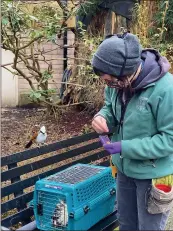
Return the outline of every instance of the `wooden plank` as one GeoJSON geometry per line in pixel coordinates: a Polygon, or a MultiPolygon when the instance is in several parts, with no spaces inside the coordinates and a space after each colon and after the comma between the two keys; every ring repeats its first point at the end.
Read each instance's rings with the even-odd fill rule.
{"type": "Polygon", "coordinates": [[[102,162],[99,164],[101,166],[110,167],[110,162],[107,160],[102,162]]]}
{"type": "MultiPolygon", "coordinates": [[[[16,198],[9,201],[3,203],[1,208],[1,212],[3,213],[14,208],[16,208],[15,206],[22,201],[23,203],[27,203],[29,200],[30,199],[31,201],[32,197],[31,196],[33,192],[31,192],[27,194],[24,194],[16,198]]],[[[99,152],[96,156],[96,154],[94,154],[90,156],[85,157],[79,160],[74,161],[65,165],[58,167],[56,172],[58,172],[67,168],[78,163],[84,163],[82,164],[90,163],[106,156],[107,155],[108,155],[105,151],[101,151],[103,152],[99,152]]]]}
{"type": "MultiPolygon", "coordinates": [[[[4,197],[10,195],[10,194],[19,192],[19,191],[31,186],[33,186],[37,180],[44,178],[56,173],[56,172],[60,171],[60,167],[53,169],[40,174],[38,174],[30,178],[23,180],[20,181],[10,185],[6,186],[1,189],[1,197],[4,197]]],[[[95,155],[97,158],[98,160],[98,156],[102,155],[102,153],[103,151],[100,152],[100,151],[96,153],[92,155],[94,156],[95,155]]],[[[109,161],[104,161],[106,162],[103,162],[99,165],[108,166],[109,166],[109,161]]],[[[65,165],[65,169],[67,166],[68,165],[65,165]]],[[[105,154],[106,156],[106,151],[105,154]]],[[[80,163],[80,160],[79,161],[80,163]]]]}
{"type": "Polygon", "coordinates": [[[97,138],[98,138],[98,134],[94,132],[80,136],[73,137],[63,141],[57,142],[47,145],[43,146],[39,148],[35,148],[21,152],[16,153],[12,155],[10,154],[1,158],[1,166],[4,166],[12,163],[19,162],[25,160],[30,159],[37,156],[47,153],[59,150],[60,149],[64,148],[87,141],[97,138]]]}
{"type": "MultiPolygon", "coordinates": [[[[100,221],[91,228],[90,227],[89,231],[94,231],[99,230],[97,231],[110,230],[108,231],[114,230],[117,226],[118,228],[118,222],[117,217],[116,215],[117,211],[114,211],[114,212],[105,218],[100,221]]],[[[33,210],[28,208],[14,215],[10,216],[6,218],[1,221],[1,225],[6,227],[10,227],[20,222],[20,221],[24,221],[27,217],[29,217],[33,216],[33,210]]]]}
{"type": "Polygon", "coordinates": [[[21,190],[34,185],[36,181],[45,177],[49,176],[48,172],[51,172],[50,175],[56,173],[56,168],[54,173],[53,169],[47,172],[41,173],[43,174],[39,174],[30,178],[23,180],[20,181],[15,183],[2,188],[1,189],[1,198],[2,198],[11,194],[15,192],[15,193],[21,190]]]}
{"type": "Polygon", "coordinates": [[[20,203],[25,204],[27,203],[33,199],[33,191],[26,194],[23,194],[13,199],[8,201],[1,204],[1,213],[4,213],[15,208],[19,207],[22,204],[20,203]]]}
{"type": "MultiPolygon", "coordinates": [[[[14,183],[20,181],[20,177],[19,176],[17,177],[11,178],[11,183],[14,183]]],[[[8,167],[8,169],[11,169],[17,167],[17,163],[12,163],[14,164],[9,164],[8,167]]],[[[18,211],[20,211],[20,210],[25,208],[26,206],[26,204],[20,204],[17,208],[18,211]]],[[[23,190],[18,191],[17,193],[13,192],[14,193],[14,197],[16,197],[23,194],[23,190]]]]}
{"type": "Polygon", "coordinates": [[[116,214],[117,214],[117,213],[116,209],[115,211],[100,221],[98,223],[88,230],[89,231],[94,231],[98,230],[103,231],[112,231],[116,228],[118,227],[118,222],[116,214]]]}
{"type": "Polygon", "coordinates": [[[1,221],[1,225],[6,227],[10,227],[20,222],[22,222],[28,219],[29,216],[29,219],[32,215],[33,217],[33,210],[29,208],[25,209],[13,215],[7,217],[2,220],[1,221]]]}
{"type": "Polygon", "coordinates": [[[93,150],[101,147],[101,146],[100,142],[94,142],[96,143],[89,144],[82,147],[76,148],[61,154],[50,157],[31,163],[5,171],[1,173],[1,180],[2,182],[12,178],[12,177],[16,177],[24,174],[47,166],[51,164],[53,164],[66,159],[71,158],[76,156],[93,150]]]}

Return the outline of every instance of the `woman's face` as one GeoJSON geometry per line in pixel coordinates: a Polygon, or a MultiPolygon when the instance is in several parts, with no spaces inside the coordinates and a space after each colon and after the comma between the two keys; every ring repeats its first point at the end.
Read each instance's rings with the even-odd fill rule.
{"type": "Polygon", "coordinates": [[[135,73],[129,76],[123,76],[116,78],[118,77],[108,74],[104,73],[100,71],[95,68],[93,68],[94,72],[98,77],[99,75],[101,79],[105,81],[108,86],[112,88],[123,89],[131,87],[131,83],[137,78],[141,70],[141,63],[140,65],[135,73]]]}
{"type": "Polygon", "coordinates": [[[101,77],[101,79],[105,80],[103,81],[108,81],[115,82],[116,80],[116,78],[111,76],[112,75],[107,74],[103,74],[101,77]]]}
{"type": "Polygon", "coordinates": [[[114,76],[112,76],[108,74],[103,74],[99,77],[101,77],[101,79],[105,81],[108,86],[112,88],[119,88],[117,84],[118,83],[122,82],[119,80],[114,76]]]}
{"type": "Polygon", "coordinates": [[[112,76],[108,74],[102,73],[100,74],[100,78],[105,81],[108,86],[112,88],[123,89],[131,87],[131,83],[137,78],[141,70],[141,64],[138,69],[135,73],[130,76],[124,76],[117,78],[116,76],[112,76]]]}

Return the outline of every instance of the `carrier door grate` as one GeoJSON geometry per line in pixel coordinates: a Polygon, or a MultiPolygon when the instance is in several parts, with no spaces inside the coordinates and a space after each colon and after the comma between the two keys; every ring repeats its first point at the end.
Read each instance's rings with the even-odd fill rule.
{"type": "Polygon", "coordinates": [[[38,199],[37,210],[39,218],[39,223],[41,228],[49,230],[58,230],[60,229],[65,230],[68,224],[68,213],[66,201],[65,197],[62,197],[62,195],[42,191],[38,191],[38,199]],[[38,209],[39,207],[39,211],[38,213],[38,209]]]}

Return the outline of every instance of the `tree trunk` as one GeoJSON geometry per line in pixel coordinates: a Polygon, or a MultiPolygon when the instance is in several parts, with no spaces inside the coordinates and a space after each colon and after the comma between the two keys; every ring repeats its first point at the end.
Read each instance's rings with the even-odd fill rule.
{"type": "Polygon", "coordinates": [[[114,34],[115,22],[115,13],[110,10],[109,10],[106,17],[105,24],[104,35],[106,36],[112,34],[114,34]]]}
{"type": "Polygon", "coordinates": [[[128,21],[125,17],[118,15],[117,15],[113,12],[110,10],[109,10],[106,17],[105,24],[104,35],[106,36],[112,34],[121,33],[125,31],[130,31],[130,24],[129,19],[128,21]]]}

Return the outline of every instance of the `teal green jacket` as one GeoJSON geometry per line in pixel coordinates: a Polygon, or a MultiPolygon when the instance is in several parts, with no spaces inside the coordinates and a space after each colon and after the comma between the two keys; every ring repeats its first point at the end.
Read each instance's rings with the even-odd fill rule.
{"type": "Polygon", "coordinates": [[[124,117],[123,125],[118,133],[117,121],[120,121],[121,111],[121,106],[119,101],[117,101],[115,109],[115,104],[117,92],[115,89],[106,87],[105,92],[105,106],[100,110],[98,114],[103,116],[107,121],[108,125],[115,128],[115,132],[112,137],[112,142],[121,141],[122,147],[122,152],[119,154],[112,155],[112,162],[121,172],[130,177],[138,179],[148,179],[157,178],[171,174],[173,174],[173,75],[168,73],[159,80],[144,87],[143,91],[136,92],[129,102],[126,109],[124,117]]]}

